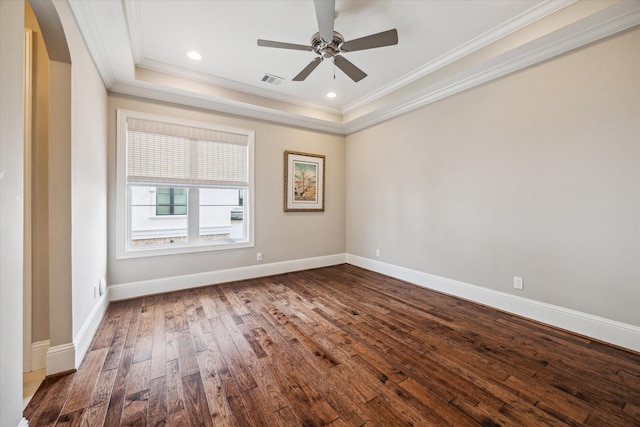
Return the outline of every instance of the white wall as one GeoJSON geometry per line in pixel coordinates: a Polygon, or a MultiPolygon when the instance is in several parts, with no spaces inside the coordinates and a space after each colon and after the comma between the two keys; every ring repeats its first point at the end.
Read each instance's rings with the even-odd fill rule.
{"type": "Polygon", "coordinates": [[[347,137],[347,253],[527,298],[640,327],[640,151],[640,29],[635,29],[435,103],[347,137]],[[513,290],[513,276],[524,276],[524,291],[513,290]],[[377,247],[382,252],[379,259],[374,255],[377,247]]]}
{"type": "Polygon", "coordinates": [[[22,330],[23,230],[23,152],[24,148],[23,79],[23,48],[24,4],[19,1],[0,1],[0,94],[0,163],[0,418],[0,426],[17,426],[22,419],[22,330]]]}
{"type": "Polygon", "coordinates": [[[221,114],[213,112],[114,94],[109,96],[108,120],[109,144],[109,250],[108,259],[110,284],[118,284],[252,266],[259,264],[256,260],[256,252],[262,252],[264,264],[340,254],[344,254],[346,246],[345,239],[344,137],[320,132],[221,114]],[[115,165],[115,115],[118,108],[212,123],[255,131],[255,247],[251,248],[193,253],[189,254],[117,260],[116,256],[115,165]],[[326,155],[326,188],[325,213],[287,213],[283,212],[284,150],[293,150],[326,155]]]}
{"type": "Polygon", "coordinates": [[[101,277],[106,277],[107,229],[107,121],[107,92],[89,54],[67,3],[61,2],[56,5],[64,30],[72,60],[71,99],[71,189],[73,320],[73,336],[76,338],[95,304],[94,289],[101,277]]]}

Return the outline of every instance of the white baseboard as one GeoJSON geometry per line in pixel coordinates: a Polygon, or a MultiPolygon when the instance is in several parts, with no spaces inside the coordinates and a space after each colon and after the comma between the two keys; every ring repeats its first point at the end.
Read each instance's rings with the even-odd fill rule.
{"type": "Polygon", "coordinates": [[[28,420],[26,418],[22,418],[22,419],[18,425],[17,427],[28,427],[29,425],[28,420]]]}
{"type": "Polygon", "coordinates": [[[33,371],[45,368],[46,366],[46,359],[48,350],[50,346],[49,340],[43,340],[36,342],[32,343],[31,348],[31,357],[32,363],[31,370],[33,371]]]}
{"type": "Polygon", "coordinates": [[[640,327],[541,302],[430,274],[354,255],[347,254],[346,259],[347,263],[415,284],[419,286],[434,290],[489,306],[504,311],[602,341],[640,352],[640,327]]]}
{"type": "Polygon", "coordinates": [[[72,343],[68,343],[52,347],[49,347],[49,343],[47,340],[46,363],[46,374],[49,375],[70,371],[78,368],[84,357],[106,311],[109,302],[106,295],[102,295],[97,302],[72,343]]]}
{"type": "Polygon", "coordinates": [[[110,285],[108,289],[109,300],[114,301],[139,297],[143,296],[228,282],[262,277],[290,272],[323,267],[346,263],[346,253],[333,255],[258,265],[222,270],[191,274],[134,282],[110,285]]]}
{"type": "Polygon", "coordinates": [[[75,353],[75,364],[74,368],[77,369],[82,361],[101,322],[108,306],[109,301],[105,292],[97,301],[87,319],[74,339],[75,353]]]}
{"type": "Polygon", "coordinates": [[[49,375],[55,374],[72,370],[76,368],[75,363],[75,356],[76,352],[74,343],[67,343],[61,345],[50,347],[47,352],[46,361],[46,374],[49,375]]]}

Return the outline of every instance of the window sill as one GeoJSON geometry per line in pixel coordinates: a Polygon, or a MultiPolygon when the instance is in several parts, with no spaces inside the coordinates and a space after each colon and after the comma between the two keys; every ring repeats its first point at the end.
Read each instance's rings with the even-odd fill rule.
{"type": "Polygon", "coordinates": [[[194,244],[193,245],[176,243],[175,245],[159,247],[150,247],[138,249],[128,249],[118,254],[117,259],[126,259],[152,257],[157,256],[176,255],[211,251],[228,250],[251,247],[255,246],[253,241],[239,241],[235,242],[225,241],[221,241],[220,243],[194,244]]]}
{"type": "Polygon", "coordinates": [[[186,213],[185,215],[156,215],[147,217],[151,220],[185,220],[187,217],[186,213]]]}

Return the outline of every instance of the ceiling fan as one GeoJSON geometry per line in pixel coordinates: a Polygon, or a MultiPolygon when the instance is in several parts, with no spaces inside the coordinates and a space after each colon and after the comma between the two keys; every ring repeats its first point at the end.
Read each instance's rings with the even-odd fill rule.
{"type": "Polygon", "coordinates": [[[345,42],[343,36],[334,30],[335,8],[335,0],[314,0],[315,8],[319,31],[312,36],[310,46],[258,39],[257,46],[307,51],[313,51],[319,56],[315,58],[298,74],[294,77],[292,81],[304,81],[317,66],[325,59],[333,59],[334,64],[356,83],[368,75],[340,54],[344,53],[393,45],[398,43],[397,29],[393,29],[345,42]]]}

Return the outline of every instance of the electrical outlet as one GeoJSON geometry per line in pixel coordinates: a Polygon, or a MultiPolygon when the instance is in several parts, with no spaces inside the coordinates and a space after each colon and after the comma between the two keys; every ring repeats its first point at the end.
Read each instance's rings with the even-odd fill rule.
{"type": "Polygon", "coordinates": [[[375,251],[376,257],[380,257],[380,249],[376,249],[375,251]]]}
{"type": "Polygon", "coordinates": [[[515,276],[514,279],[514,288],[519,290],[523,290],[523,278],[521,277],[515,276]]]}
{"type": "Polygon", "coordinates": [[[262,253],[260,251],[258,254],[257,252],[256,259],[258,261],[262,261],[263,257],[262,253]]]}

